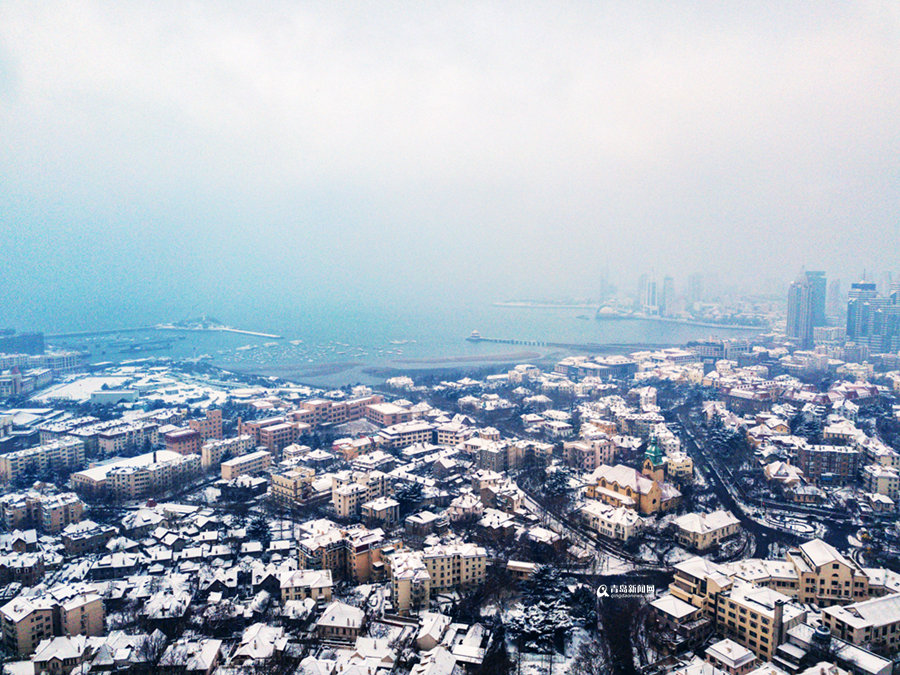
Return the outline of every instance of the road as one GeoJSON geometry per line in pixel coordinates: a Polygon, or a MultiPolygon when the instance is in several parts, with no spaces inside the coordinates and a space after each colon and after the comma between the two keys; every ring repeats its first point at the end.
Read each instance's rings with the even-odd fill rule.
{"type": "MultiPolygon", "coordinates": [[[[736,498],[722,474],[722,469],[708,453],[702,442],[697,440],[701,432],[687,413],[688,406],[681,406],[672,411],[686,432],[683,440],[685,449],[697,465],[705,469],[713,490],[725,508],[733,512],[747,531],[753,535],[756,542],[753,557],[768,557],[770,543],[795,544],[803,540],[800,536],[761,524],[747,513],[747,506],[740,498],[736,498]]],[[[788,511],[796,514],[802,519],[818,519],[826,528],[826,533],[822,538],[837,549],[846,549],[849,537],[859,528],[855,525],[832,517],[825,520],[821,509],[813,510],[796,505],[778,503],[779,510],[788,511]]]]}

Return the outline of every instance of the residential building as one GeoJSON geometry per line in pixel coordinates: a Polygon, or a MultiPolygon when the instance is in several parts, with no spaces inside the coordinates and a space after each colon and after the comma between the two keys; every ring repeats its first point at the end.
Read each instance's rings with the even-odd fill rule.
{"type": "Polygon", "coordinates": [[[303,570],[291,570],[281,573],[280,578],[281,598],[282,602],[310,598],[317,601],[328,601],[332,600],[333,583],[331,570],[315,570],[305,569],[303,570]]]}
{"type": "Polygon", "coordinates": [[[55,587],[37,596],[21,596],[0,607],[0,622],[4,646],[9,652],[23,656],[31,655],[42,640],[60,635],[102,635],[105,630],[105,617],[102,599],[90,585],[72,585],[55,587]]]}
{"type": "Polygon", "coordinates": [[[483,583],[486,577],[486,567],[487,553],[485,548],[471,544],[445,544],[426,548],[423,552],[423,558],[431,580],[431,588],[437,591],[454,589],[458,590],[468,588],[483,583]]]}
{"type": "Polygon", "coordinates": [[[289,506],[306,502],[312,495],[312,483],[315,478],[315,471],[309,468],[297,467],[275,473],[270,475],[269,493],[274,501],[284,506],[289,506]]]}
{"type": "Polygon", "coordinates": [[[360,509],[362,517],[367,521],[377,521],[382,523],[387,526],[392,526],[399,522],[399,503],[395,500],[389,497],[379,497],[362,504],[360,509]]]}
{"type": "Polygon", "coordinates": [[[900,474],[897,469],[878,464],[864,466],[861,475],[863,488],[868,492],[887,496],[896,503],[900,494],[900,474]]]}
{"type": "Polygon", "coordinates": [[[889,655],[900,654],[900,593],[888,595],[842,606],[827,607],[823,610],[822,619],[827,628],[838,637],[859,646],[864,646],[889,655]]]}
{"type": "Polygon", "coordinates": [[[595,500],[588,500],[587,504],[580,509],[581,516],[590,528],[607,537],[622,541],[627,541],[641,530],[643,526],[643,520],[634,509],[619,506],[615,506],[595,500]]]}
{"type": "Polygon", "coordinates": [[[220,464],[222,460],[246,454],[254,449],[253,437],[247,433],[236,437],[222,440],[215,439],[204,442],[201,448],[201,465],[204,470],[208,470],[214,468],[220,464]]]}
{"type": "Polygon", "coordinates": [[[203,442],[203,438],[199,432],[189,427],[169,432],[165,434],[165,447],[167,451],[183,455],[200,455],[203,442]]]}
{"type": "Polygon", "coordinates": [[[392,603],[395,612],[404,615],[409,614],[411,610],[427,609],[430,602],[431,578],[420,551],[402,551],[393,554],[387,560],[389,567],[391,582],[392,603]]]}
{"type": "Polygon", "coordinates": [[[85,463],[85,446],[80,440],[70,439],[61,439],[47,444],[0,455],[0,481],[11,482],[27,475],[35,475],[50,471],[69,471],[77,469],[85,463]]]}
{"type": "Polygon", "coordinates": [[[73,474],[71,478],[73,487],[82,494],[97,495],[107,491],[117,499],[130,500],[153,494],[160,494],[187,483],[201,473],[200,455],[184,455],[174,452],[162,450],[100,465],[73,474]]]}
{"type": "Polygon", "coordinates": [[[258,451],[236,457],[221,463],[221,476],[223,480],[230,480],[242,475],[254,475],[265,471],[272,465],[272,454],[267,451],[258,451]]]}
{"type": "Polygon", "coordinates": [[[212,439],[221,439],[223,435],[222,411],[218,409],[211,409],[206,411],[205,417],[201,419],[188,420],[189,427],[200,435],[202,443],[212,439]]]}
{"type": "Polygon", "coordinates": [[[721,510],[710,513],[691,513],[680,516],[674,522],[678,542],[681,546],[700,551],[704,551],[717,545],[723,540],[736,534],[740,527],[740,523],[730,511],[721,510]]]}

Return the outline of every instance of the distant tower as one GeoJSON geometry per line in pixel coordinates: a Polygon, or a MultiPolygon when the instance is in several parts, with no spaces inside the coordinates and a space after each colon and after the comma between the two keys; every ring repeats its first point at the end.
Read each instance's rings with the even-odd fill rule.
{"type": "Polygon", "coordinates": [[[693,304],[702,301],[703,297],[703,276],[697,272],[688,276],[688,303],[693,304]]]}
{"type": "Polygon", "coordinates": [[[659,299],[656,279],[649,275],[643,274],[640,279],[641,285],[641,307],[644,312],[651,315],[659,313],[659,299]]]}
{"type": "Polygon", "coordinates": [[[880,303],[875,282],[861,281],[851,284],[848,296],[846,333],[849,340],[860,342],[866,342],[871,330],[874,319],[874,312],[880,303]]]}
{"type": "Polygon", "coordinates": [[[841,283],[840,279],[834,279],[829,283],[828,288],[826,307],[828,314],[833,317],[839,317],[844,309],[843,305],[843,301],[841,283]]]}
{"type": "Polygon", "coordinates": [[[826,278],[824,272],[816,271],[808,271],[801,275],[791,285],[788,292],[787,322],[786,333],[788,337],[798,340],[800,346],[805,349],[813,347],[813,327],[825,325],[825,310],[826,278]]]}
{"type": "Polygon", "coordinates": [[[663,280],[662,296],[661,301],[660,314],[664,316],[670,316],[674,314],[675,310],[675,288],[674,279],[670,276],[665,276],[663,280]]]}

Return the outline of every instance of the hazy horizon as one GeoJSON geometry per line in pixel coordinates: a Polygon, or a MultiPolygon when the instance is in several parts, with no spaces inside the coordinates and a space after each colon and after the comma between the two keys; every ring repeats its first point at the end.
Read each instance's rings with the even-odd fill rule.
{"type": "Polygon", "coordinates": [[[613,283],[628,287],[641,273],[715,275],[720,282],[758,291],[781,288],[802,269],[824,269],[846,287],[864,271],[898,270],[900,185],[900,14],[896,3],[536,3],[438,7],[404,3],[270,3],[252,10],[237,3],[2,3],[0,9],[0,222],[5,242],[0,283],[3,327],[105,326],[144,315],[154,321],[284,307],[449,306],[513,298],[596,297],[603,268],[613,283]]]}

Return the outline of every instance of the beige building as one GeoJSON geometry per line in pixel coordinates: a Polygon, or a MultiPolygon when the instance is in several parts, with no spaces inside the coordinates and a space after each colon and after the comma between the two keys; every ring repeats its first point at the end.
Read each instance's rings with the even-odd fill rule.
{"type": "Polygon", "coordinates": [[[843,606],[834,606],[826,608],[822,615],[823,622],[834,635],[853,644],[873,649],[882,653],[895,655],[900,653],[900,594],[889,595],[843,606]]]}
{"type": "Polygon", "coordinates": [[[343,471],[332,475],[332,504],[338,516],[343,517],[359,516],[362,504],[380,497],[390,496],[390,486],[386,474],[379,471],[366,472],[350,471],[343,471]]]}
{"type": "Polygon", "coordinates": [[[301,569],[330,570],[337,579],[350,579],[359,584],[382,578],[385,568],[384,557],[393,553],[399,543],[385,538],[384,531],[379,528],[369,529],[361,525],[341,528],[331,521],[322,519],[305,523],[302,527],[307,535],[298,540],[299,565],[301,569]]]}
{"type": "Polygon", "coordinates": [[[783,639],[786,631],[804,621],[807,614],[805,609],[791,601],[789,597],[775,591],[743,582],[737,582],[730,588],[719,593],[716,609],[716,627],[719,634],[729,637],[752,651],[759,657],[769,661],[783,639]]]}
{"type": "Polygon", "coordinates": [[[678,542],[681,546],[700,551],[704,551],[717,545],[720,541],[736,534],[740,528],[740,522],[730,511],[721,510],[705,514],[691,513],[680,516],[674,522],[678,542]]]}
{"type": "Polygon", "coordinates": [[[872,464],[864,467],[861,473],[863,488],[868,492],[887,496],[896,503],[900,494],[900,474],[897,469],[879,464],[872,464]]]}
{"type": "Polygon", "coordinates": [[[201,448],[201,465],[204,470],[209,470],[219,465],[224,457],[235,457],[246,454],[254,449],[254,441],[252,436],[248,434],[244,434],[233,438],[221,440],[209,440],[204,443],[201,448]]]}
{"type": "Polygon", "coordinates": [[[42,640],[57,635],[102,635],[105,630],[105,617],[102,599],[90,586],[70,585],[56,587],[39,596],[16,598],[0,608],[0,624],[2,628],[4,646],[12,653],[28,657],[42,640]]]}
{"type": "Polygon", "coordinates": [[[759,662],[753,652],[732,640],[726,638],[709,646],[705,653],[706,661],[719,670],[730,675],[744,675],[754,669],[759,662]]]}
{"type": "Polygon", "coordinates": [[[270,477],[269,494],[274,501],[284,506],[303,503],[310,498],[312,491],[312,483],[315,478],[315,471],[309,468],[299,467],[277,473],[273,473],[270,477]]]}
{"type": "Polygon", "coordinates": [[[666,475],[670,478],[677,481],[687,482],[693,480],[693,461],[689,455],[682,451],[677,451],[666,454],[664,459],[666,467],[666,475]]]}
{"type": "Polygon", "coordinates": [[[677,507],[681,501],[681,493],[671,484],[649,478],[633,468],[622,465],[611,466],[602,465],[585,478],[586,484],[585,493],[588,498],[600,500],[613,506],[620,506],[636,509],[645,515],[669,511],[677,507]]]}
{"type": "Polygon", "coordinates": [[[138,421],[117,426],[99,432],[96,439],[99,453],[104,456],[113,456],[137,449],[150,450],[158,444],[158,423],[148,421],[138,421]]]}
{"type": "Polygon", "coordinates": [[[595,500],[588,500],[585,506],[580,509],[580,513],[586,524],[593,530],[604,536],[621,541],[627,541],[641,530],[643,526],[643,520],[635,510],[623,507],[617,507],[595,500]]]}
{"type": "Polygon", "coordinates": [[[395,500],[389,497],[380,497],[373,500],[363,503],[361,507],[361,514],[363,518],[367,520],[378,521],[388,526],[394,525],[399,522],[399,503],[395,500]]]}
{"type": "Polygon", "coordinates": [[[402,551],[392,555],[388,560],[391,582],[392,603],[395,612],[406,615],[412,610],[427,609],[430,602],[431,579],[422,555],[421,551],[402,551]]]}
{"type": "Polygon", "coordinates": [[[378,432],[378,437],[388,448],[401,449],[417,444],[432,443],[434,434],[435,426],[428,422],[417,420],[412,420],[387,427],[378,432]]]}
{"type": "Polygon", "coordinates": [[[47,471],[64,470],[75,470],[84,464],[85,458],[85,446],[81,441],[72,439],[61,439],[47,444],[0,455],[0,481],[10,482],[28,473],[39,473],[47,471]]]}
{"type": "Polygon", "coordinates": [[[272,454],[267,451],[258,451],[236,457],[221,463],[221,476],[223,480],[230,480],[242,475],[253,475],[264,472],[271,466],[272,460],[272,454]]]}
{"type": "Polygon", "coordinates": [[[151,495],[160,495],[169,490],[185,484],[201,473],[200,455],[183,455],[173,452],[161,450],[98,466],[73,474],[71,479],[74,489],[83,494],[101,494],[107,491],[118,499],[129,500],[151,495]]]}
{"type": "Polygon", "coordinates": [[[333,583],[331,570],[315,570],[306,569],[302,570],[291,570],[283,573],[280,577],[281,598],[283,602],[310,598],[317,601],[321,600],[328,601],[332,600],[333,583]]]}
{"type": "Polygon", "coordinates": [[[401,423],[410,421],[413,417],[413,413],[405,408],[392,403],[375,403],[365,406],[365,415],[368,420],[383,427],[386,427],[401,423]]]}
{"type": "Polygon", "coordinates": [[[50,495],[33,490],[31,491],[8,494],[0,498],[0,518],[8,531],[24,527],[33,527],[47,533],[56,534],[71,523],[81,521],[84,505],[75,493],[65,493],[50,495]]]}
{"type": "Polygon", "coordinates": [[[469,588],[484,582],[486,575],[487,552],[485,548],[471,544],[450,544],[428,547],[423,552],[423,558],[431,580],[431,589],[438,591],[454,589],[459,590],[469,588]]]}

